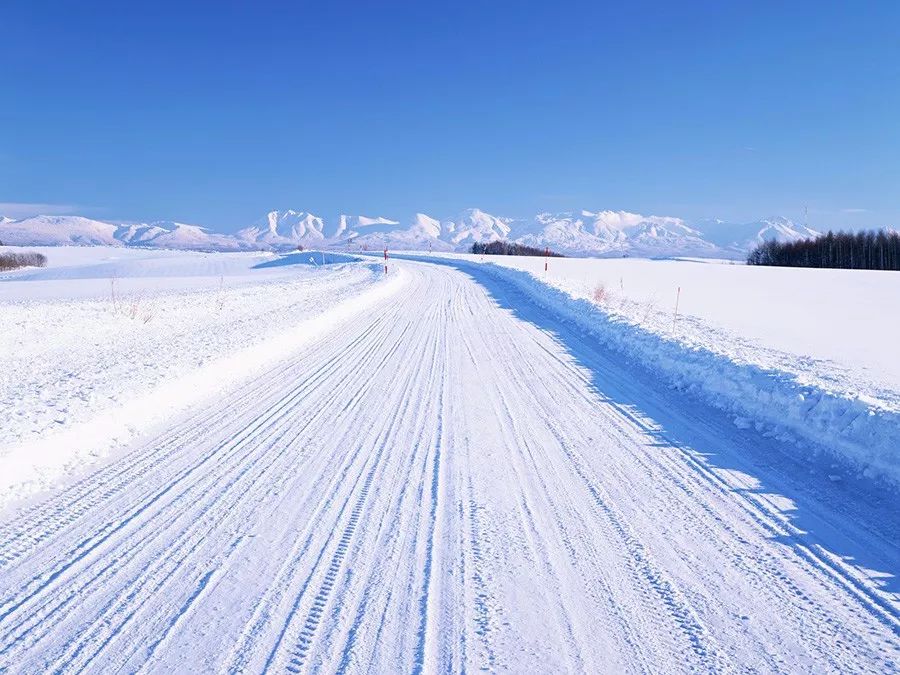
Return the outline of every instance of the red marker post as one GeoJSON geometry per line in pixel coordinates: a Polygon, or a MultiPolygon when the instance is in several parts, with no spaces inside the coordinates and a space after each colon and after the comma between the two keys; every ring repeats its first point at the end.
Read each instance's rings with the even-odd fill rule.
{"type": "Polygon", "coordinates": [[[549,247],[545,248],[545,274],[548,272],[549,256],[549,247]]]}
{"type": "Polygon", "coordinates": [[[387,262],[388,258],[388,252],[386,246],[384,249],[384,259],[385,261],[384,266],[384,270],[385,276],[388,272],[387,262]]]}

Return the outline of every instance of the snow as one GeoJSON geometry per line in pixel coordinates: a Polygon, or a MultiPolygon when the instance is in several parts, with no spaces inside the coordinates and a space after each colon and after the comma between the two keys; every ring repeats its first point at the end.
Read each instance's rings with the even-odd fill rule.
{"type": "Polygon", "coordinates": [[[494,216],[474,207],[461,212],[458,218],[447,222],[444,227],[450,242],[456,247],[470,247],[472,243],[488,242],[499,239],[509,239],[511,231],[510,219],[494,216]]]}
{"type": "Polygon", "coordinates": [[[0,381],[0,419],[4,420],[0,449],[0,503],[52,485],[55,480],[102,458],[180,410],[203,400],[288,354],[401,282],[396,274],[388,287],[381,283],[380,268],[343,256],[313,252],[276,258],[269,254],[206,254],[93,247],[40,249],[49,257],[49,267],[0,275],[0,314],[3,318],[0,347],[4,360],[0,381]],[[327,266],[319,266],[324,254],[327,266]]]}
{"type": "Polygon", "coordinates": [[[357,250],[362,249],[373,250],[384,248],[407,250],[412,249],[428,249],[440,251],[448,251],[453,249],[453,245],[441,239],[442,233],[442,225],[439,221],[424,214],[416,213],[405,226],[390,221],[378,227],[354,228],[347,231],[347,242],[352,248],[357,250]]]}
{"type": "Polygon", "coordinates": [[[724,251],[745,252],[766,240],[791,241],[806,238],[814,238],[820,235],[820,232],[804,225],[797,225],[787,218],[780,216],[775,216],[751,223],[743,224],[730,223],[716,219],[706,220],[697,224],[697,229],[701,231],[704,238],[724,251]]]}
{"type": "Polygon", "coordinates": [[[247,244],[227,235],[215,233],[204,227],[169,221],[159,221],[151,223],[111,223],[75,216],[36,216],[20,220],[5,219],[0,222],[0,241],[7,245],[40,246],[131,246],[212,251],[227,251],[248,248],[247,244]]]}
{"type": "Polygon", "coordinates": [[[543,257],[491,256],[487,260],[500,265],[525,270],[579,298],[591,298],[597,285],[602,285],[615,301],[605,305],[606,309],[634,320],[642,317],[650,304],[653,331],[669,333],[677,288],[681,287],[678,336],[695,341],[705,341],[704,331],[715,330],[715,335],[706,345],[741,338],[763,350],[774,350],[792,354],[797,372],[808,371],[810,362],[819,362],[826,369],[840,369],[839,380],[854,379],[854,386],[876,388],[900,390],[900,362],[890,353],[900,327],[892,313],[883,311],[900,297],[900,275],[894,272],[758,267],[715,261],[622,259],[552,259],[545,277],[543,257]],[[623,306],[618,300],[630,301],[623,306]]]}
{"type": "Polygon", "coordinates": [[[384,247],[407,250],[469,251],[472,244],[502,239],[572,255],[666,257],[745,258],[750,249],[766,239],[790,241],[819,234],[814,230],[779,216],[748,224],[737,224],[716,220],[702,221],[695,227],[676,217],[639,214],[620,210],[541,212],[530,219],[496,216],[473,207],[443,221],[419,212],[407,220],[344,214],[331,221],[307,211],[274,211],[233,235],[217,233],[205,227],[168,221],[115,224],[71,216],[41,216],[20,221],[0,221],[0,241],[20,245],[94,245],[99,244],[213,251],[258,249],[277,250],[317,247],[372,249],[384,247]]]}
{"type": "Polygon", "coordinates": [[[170,221],[159,221],[152,223],[135,226],[135,234],[130,236],[130,232],[117,231],[117,237],[127,244],[169,249],[211,251],[227,251],[241,248],[231,237],[214,233],[203,227],[170,221]]]}
{"type": "Polygon", "coordinates": [[[298,244],[308,247],[322,244],[325,240],[325,224],[323,219],[310,213],[300,211],[288,210],[283,212],[277,211],[272,211],[267,214],[266,218],[248,228],[239,231],[236,235],[237,239],[248,244],[278,247],[285,247],[295,248],[298,244]]]}
{"type": "Polygon", "coordinates": [[[397,227],[396,226],[400,224],[396,221],[381,217],[373,217],[341,215],[338,221],[337,229],[327,235],[329,239],[338,241],[345,240],[349,240],[360,235],[361,231],[363,234],[389,232],[397,227]]]}
{"type": "MultiPolygon", "coordinates": [[[[758,267],[720,263],[673,260],[551,259],[545,275],[543,257],[487,256],[492,265],[528,272],[528,276],[512,278],[545,304],[583,324],[611,348],[654,371],[669,384],[698,395],[714,405],[734,414],[737,427],[756,425],[766,433],[801,443],[804,452],[815,454],[825,449],[856,472],[900,483],[900,362],[894,357],[900,326],[896,314],[887,310],[900,296],[900,274],[889,272],[758,267]],[[602,300],[595,299],[598,287],[602,288],[602,300]],[[678,299],[678,321],[673,313],[678,299]]],[[[481,261],[477,256],[452,256],[458,260],[481,261]]]]}
{"type": "Polygon", "coordinates": [[[118,227],[112,224],[76,216],[38,216],[17,221],[4,219],[0,226],[0,241],[7,245],[120,245],[115,236],[118,227]]]}
{"type": "MultiPolygon", "coordinates": [[[[23,310],[39,329],[17,332],[33,355],[15,362],[25,389],[42,380],[42,362],[55,372],[46,406],[78,405],[78,390],[58,390],[57,380],[71,378],[96,394],[97,430],[113,415],[104,398],[135,373],[175,360],[171,396],[211,387],[215,394],[180,410],[160,410],[164,419],[48,493],[10,506],[0,517],[0,670],[14,672],[895,672],[900,661],[900,512],[895,495],[826,465],[815,473],[791,454],[794,446],[758,431],[751,416],[726,414],[684,391],[665,387],[660,374],[626,358],[614,343],[626,328],[521,271],[468,261],[437,259],[440,264],[391,259],[387,276],[377,271],[381,261],[312,265],[295,255],[264,268],[256,255],[225,256],[233,280],[219,314],[215,286],[159,293],[166,310],[146,326],[109,310],[109,299],[5,300],[0,312],[23,310]],[[59,342],[68,352],[64,359],[45,347],[59,342]]],[[[121,278],[152,289],[147,252],[134,253],[121,278]]],[[[204,270],[218,266],[208,254],[163,255],[182,281],[192,260],[204,270]]],[[[682,357],[645,329],[645,351],[682,357]]],[[[69,281],[49,279],[6,283],[55,287],[65,297],[69,281]]],[[[168,404],[169,392],[129,409],[136,414],[168,404]]],[[[68,441],[51,450],[69,454],[68,441]]]]}
{"type": "Polygon", "coordinates": [[[517,238],[520,242],[537,247],[549,247],[560,253],[577,253],[615,255],[695,255],[714,254],[716,250],[714,246],[702,240],[699,232],[690,228],[682,219],[671,217],[648,216],[622,211],[603,211],[599,212],[581,211],[580,213],[540,214],[535,218],[540,227],[524,237],[517,238]]]}

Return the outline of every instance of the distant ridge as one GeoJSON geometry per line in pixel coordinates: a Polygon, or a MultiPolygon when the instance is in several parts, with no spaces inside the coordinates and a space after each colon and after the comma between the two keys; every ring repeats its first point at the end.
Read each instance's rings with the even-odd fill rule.
{"type": "Polygon", "coordinates": [[[493,215],[472,207],[449,219],[440,220],[419,212],[405,220],[344,214],[332,221],[305,211],[275,210],[234,234],[217,233],[205,227],[171,221],[144,223],[115,223],[74,216],[38,216],[17,220],[0,216],[0,242],[9,245],[92,245],[127,246],[214,251],[265,250],[287,250],[302,246],[306,248],[398,249],[444,251],[467,251],[476,243],[504,240],[538,248],[549,247],[566,255],[662,257],[682,256],[740,258],[763,240],[791,241],[820,234],[780,216],[739,224],[710,219],[690,225],[679,217],[646,215],[623,211],[540,212],[530,219],[517,219],[493,215]]]}

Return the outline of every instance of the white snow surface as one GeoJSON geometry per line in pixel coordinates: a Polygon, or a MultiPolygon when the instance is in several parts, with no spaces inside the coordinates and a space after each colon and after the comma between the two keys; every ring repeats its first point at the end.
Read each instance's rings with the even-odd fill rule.
{"type": "MultiPolygon", "coordinates": [[[[665,359],[681,360],[689,350],[644,326],[638,338],[626,322],[520,271],[452,256],[421,262],[395,258],[357,262],[310,253],[275,256],[128,251],[84,248],[62,264],[0,280],[4,366],[10,354],[16,382],[2,381],[0,419],[46,443],[38,453],[7,445],[0,470],[60,455],[71,460],[51,490],[9,503],[0,513],[0,672],[586,672],[895,672],[900,659],[900,512],[894,490],[798,455],[796,445],[723,411],[696,392],[668,386],[665,359]],[[122,308],[108,296],[110,265],[123,287],[122,308]],[[108,425],[122,429],[124,446],[108,446],[108,425]],[[623,335],[636,357],[660,355],[646,364],[622,351],[623,335]],[[57,413],[71,432],[52,432],[57,413]],[[129,310],[141,291],[152,303],[129,310]]],[[[704,376],[711,357],[703,355],[692,375],[704,376]]]]}
{"type": "Polygon", "coordinates": [[[166,251],[141,251],[95,248],[39,249],[49,257],[49,267],[0,275],[0,354],[4,355],[0,381],[0,419],[4,420],[0,448],[0,503],[47,487],[68,471],[103,457],[181,409],[201,401],[312,338],[354,308],[385,292],[369,264],[346,262],[349,258],[324,253],[330,265],[317,269],[321,253],[275,257],[270,254],[203,254],[166,251]]]}
{"type": "Polygon", "coordinates": [[[815,238],[822,233],[805,225],[796,224],[787,218],[780,216],[764,219],[753,223],[737,224],[715,219],[702,221],[696,225],[698,231],[707,241],[724,251],[739,252],[744,252],[767,240],[790,241],[805,238],[815,238]]]}

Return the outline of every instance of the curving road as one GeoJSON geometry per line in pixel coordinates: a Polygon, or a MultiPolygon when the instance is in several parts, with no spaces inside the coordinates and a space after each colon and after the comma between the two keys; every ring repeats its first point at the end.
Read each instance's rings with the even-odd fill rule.
{"type": "Polygon", "coordinates": [[[900,668],[900,541],[895,500],[804,475],[780,446],[657,384],[649,375],[614,358],[486,271],[398,260],[393,273],[407,276],[403,290],[241,389],[190,415],[100,470],[0,523],[0,672],[421,672],[477,670],[517,672],[887,672],[900,668]]]}

